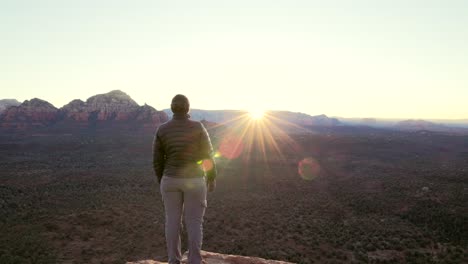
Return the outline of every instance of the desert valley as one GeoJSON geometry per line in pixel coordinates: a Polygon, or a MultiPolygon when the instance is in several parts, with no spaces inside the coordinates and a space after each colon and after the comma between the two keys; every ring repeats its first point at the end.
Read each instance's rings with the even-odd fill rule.
{"type": "MultiPolygon", "coordinates": [[[[266,112],[262,119],[254,120],[244,111],[214,111],[192,110],[192,117],[203,122],[211,135],[215,150],[219,173],[216,192],[209,193],[203,248],[207,251],[258,257],[301,263],[468,263],[468,219],[468,135],[464,129],[433,126],[402,128],[403,123],[392,128],[350,124],[335,118],[287,112],[266,112]]],[[[147,105],[140,106],[122,91],[92,96],[87,101],[75,100],[59,109],[44,100],[35,99],[0,107],[0,263],[120,263],[144,259],[165,260],[164,215],[158,184],[152,168],[152,142],[156,126],[170,119],[170,113],[147,105]]]]}

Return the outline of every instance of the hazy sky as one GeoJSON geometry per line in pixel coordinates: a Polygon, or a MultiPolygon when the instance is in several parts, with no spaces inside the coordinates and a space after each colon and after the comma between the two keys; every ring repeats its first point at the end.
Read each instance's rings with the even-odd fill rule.
{"type": "Polygon", "coordinates": [[[120,88],[140,104],[147,103],[158,109],[168,108],[171,98],[178,93],[188,95],[193,108],[212,109],[245,109],[260,108],[349,117],[452,118],[468,118],[468,0],[440,0],[311,0],[297,1],[254,0],[168,1],[67,0],[47,1],[0,0],[0,98],[15,98],[21,101],[37,97],[44,99],[59,107],[76,98],[84,100],[93,95],[120,88]]]}

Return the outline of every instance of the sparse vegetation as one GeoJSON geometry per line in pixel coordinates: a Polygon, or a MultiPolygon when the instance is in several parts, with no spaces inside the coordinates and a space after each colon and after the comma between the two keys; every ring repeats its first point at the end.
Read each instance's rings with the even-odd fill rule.
{"type": "MultiPolygon", "coordinates": [[[[219,159],[219,174],[217,190],[209,195],[208,208],[205,220],[204,250],[261,257],[305,263],[467,263],[467,174],[468,160],[461,153],[467,153],[468,137],[434,134],[420,135],[402,132],[378,131],[320,131],[316,134],[291,135],[302,149],[294,151],[278,142],[286,160],[270,159],[274,154],[267,153],[267,159],[246,160],[241,158],[233,160],[219,159]],[[310,181],[304,180],[297,173],[299,160],[311,156],[316,158],[322,166],[323,175],[310,181]]],[[[158,188],[151,166],[151,149],[152,135],[143,133],[125,134],[84,133],[71,135],[52,134],[39,136],[1,134],[0,142],[0,263],[53,263],[57,262],[96,263],[121,263],[127,260],[165,258],[164,215],[158,188]]],[[[222,131],[212,131],[215,146],[223,135],[222,131]]]]}

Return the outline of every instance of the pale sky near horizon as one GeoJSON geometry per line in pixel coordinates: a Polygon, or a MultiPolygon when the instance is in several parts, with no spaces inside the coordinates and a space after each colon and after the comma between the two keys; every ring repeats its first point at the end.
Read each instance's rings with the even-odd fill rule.
{"type": "Polygon", "coordinates": [[[90,96],[119,89],[127,93],[140,104],[146,103],[158,109],[168,108],[171,98],[178,93],[187,94],[194,109],[262,109],[281,110],[346,117],[415,118],[438,118],[451,119],[468,118],[468,1],[400,0],[383,1],[373,0],[302,0],[249,0],[171,1],[64,0],[48,1],[0,0],[0,99],[14,98],[20,101],[37,97],[60,107],[74,99],[86,100],[90,96]]]}

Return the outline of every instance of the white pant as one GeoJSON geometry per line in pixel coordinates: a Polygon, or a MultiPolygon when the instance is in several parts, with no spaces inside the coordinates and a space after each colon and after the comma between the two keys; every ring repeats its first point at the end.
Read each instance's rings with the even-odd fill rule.
{"type": "Polygon", "coordinates": [[[178,178],[163,176],[160,187],[165,209],[165,228],[167,252],[168,252],[168,264],[180,263],[181,259],[181,242],[180,235],[182,220],[182,213],[184,213],[184,218],[188,236],[188,264],[200,264],[202,260],[200,252],[202,246],[203,226],[203,219],[207,203],[206,201],[207,191],[206,183],[204,178],[178,178]]]}

